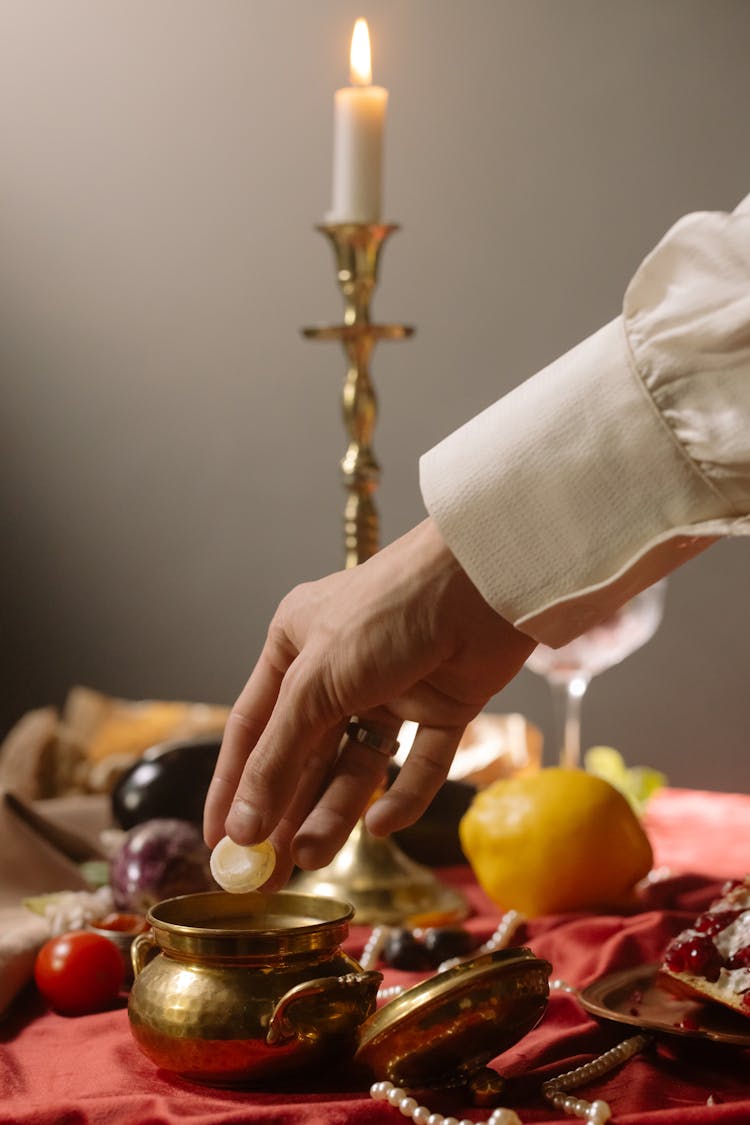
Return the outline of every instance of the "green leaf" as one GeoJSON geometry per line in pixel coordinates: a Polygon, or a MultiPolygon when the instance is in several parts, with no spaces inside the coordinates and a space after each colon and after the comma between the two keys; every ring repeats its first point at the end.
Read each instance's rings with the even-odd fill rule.
{"type": "Polygon", "coordinates": [[[32,912],[45,917],[47,906],[60,901],[65,897],[69,896],[70,892],[62,891],[27,897],[22,900],[22,904],[32,912]]]}
{"type": "Polygon", "coordinates": [[[589,749],[584,756],[584,766],[587,771],[605,780],[623,793],[640,816],[652,794],[667,784],[667,778],[665,774],[651,767],[645,766],[628,767],[620,753],[612,747],[599,746],[589,749]]]}

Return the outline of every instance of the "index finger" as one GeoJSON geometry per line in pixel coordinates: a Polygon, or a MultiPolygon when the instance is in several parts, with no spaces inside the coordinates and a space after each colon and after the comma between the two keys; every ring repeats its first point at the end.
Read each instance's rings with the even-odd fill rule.
{"type": "Polygon", "coordinates": [[[268,723],[278,697],[284,673],[272,663],[264,650],[232,710],[226,724],[219,754],[204,806],[203,832],[206,843],[212,848],[225,833],[225,822],[249,756],[268,723]]]}
{"type": "MultiPolygon", "coordinates": [[[[290,665],[282,677],[274,707],[250,755],[246,756],[226,824],[226,832],[238,843],[251,844],[270,836],[294,799],[301,810],[307,804],[307,812],[318,796],[321,780],[334,760],[346,717],[336,715],[336,708],[323,705],[324,689],[320,688],[317,661],[304,651],[290,665]]],[[[239,760],[236,756],[231,763],[235,770],[239,760]]]]}

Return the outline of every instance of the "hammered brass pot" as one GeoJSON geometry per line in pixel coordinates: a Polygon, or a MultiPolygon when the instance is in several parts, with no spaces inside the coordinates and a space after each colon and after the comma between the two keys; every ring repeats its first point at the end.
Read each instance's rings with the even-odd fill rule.
{"type": "Polygon", "coordinates": [[[354,1054],[359,1027],[374,1010],[381,973],[363,971],[341,948],[354,910],[349,904],[333,899],[288,893],[234,895],[214,891],[164,900],[148,913],[151,930],[135,939],[132,951],[135,976],[128,1007],[131,1030],[141,1050],[160,1068],[189,1079],[217,1085],[234,1085],[267,1080],[298,1071],[328,1057],[345,1058],[354,1054]]]}

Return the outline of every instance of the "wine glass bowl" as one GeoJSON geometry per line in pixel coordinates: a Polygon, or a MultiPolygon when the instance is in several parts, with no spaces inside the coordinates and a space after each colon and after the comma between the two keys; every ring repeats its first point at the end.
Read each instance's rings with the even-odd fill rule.
{"type": "Polygon", "coordinates": [[[592,678],[619,663],[649,641],[655,633],[662,619],[667,581],[662,579],[628,601],[612,615],[560,648],[555,649],[540,644],[527,659],[526,667],[547,679],[552,691],[556,711],[557,745],[561,765],[572,769],[580,765],[580,718],[581,702],[592,678]]]}

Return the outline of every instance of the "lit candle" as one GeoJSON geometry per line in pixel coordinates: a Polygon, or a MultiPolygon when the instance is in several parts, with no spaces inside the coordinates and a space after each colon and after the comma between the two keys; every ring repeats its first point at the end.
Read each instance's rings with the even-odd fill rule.
{"type": "Polygon", "coordinates": [[[327,221],[334,223],[356,222],[368,223],[381,221],[383,139],[388,92],[384,88],[372,85],[371,59],[368,27],[365,19],[358,19],[355,24],[351,45],[350,62],[351,85],[336,91],[334,106],[333,198],[331,211],[326,216],[327,221]]]}

